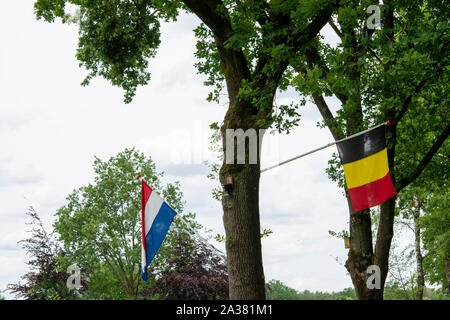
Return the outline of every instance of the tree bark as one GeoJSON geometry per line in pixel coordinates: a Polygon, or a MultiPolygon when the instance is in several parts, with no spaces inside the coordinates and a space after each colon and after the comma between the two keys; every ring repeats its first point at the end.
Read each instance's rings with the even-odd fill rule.
{"type": "Polygon", "coordinates": [[[450,260],[449,260],[446,258],[444,258],[445,265],[445,269],[447,282],[446,293],[450,294],[450,260]]]}
{"type": "Polygon", "coordinates": [[[373,253],[370,211],[366,210],[359,212],[354,212],[351,202],[347,193],[347,198],[350,216],[350,248],[347,261],[346,261],[345,266],[350,274],[355,290],[356,295],[359,300],[368,300],[372,299],[372,290],[368,289],[367,282],[368,277],[367,268],[371,263],[373,253]]]}
{"type": "Polygon", "coordinates": [[[415,206],[413,213],[414,223],[415,245],[416,264],[417,272],[417,285],[418,289],[417,296],[416,300],[423,300],[423,295],[425,283],[424,279],[423,264],[423,257],[421,251],[420,229],[419,222],[421,206],[421,200],[416,196],[414,200],[415,206]]]}
{"type": "MultiPolygon", "coordinates": [[[[223,220],[226,236],[227,268],[229,279],[229,297],[233,300],[261,300],[265,299],[265,282],[262,259],[259,208],[259,188],[260,172],[259,151],[257,164],[238,164],[227,164],[224,162],[220,172],[220,178],[222,185],[226,182],[228,177],[232,177],[232,187],[230,193],[222,196],[223,216],[223,220]]],[[[225,140],[224,127],[222,127],[222,133],[223,141],[225,140]]],[[[246,142],[246,152],[248,160],[248,145],[246,142]]],[[[224,152],[226,143],[224,141],[224,152]]]]}
{"type": "MultiPolygon", "coordinates": [[[[380,207],[380,217],[379,226],[377,234],[375,253],[373,252],[370,211],[366,210],[359,212],[350,214],[350,224],[351,246],[346,264],[346,267],[351,276],[358,300],[383,300],[384,288],[388,272],[389,253],[393,234],[393,229],[395,202],[395,197],[384,202],[380,207]],[[369,289],[367,282],[369,275],[367,269],[369,265],[377,265],[380,269],[380,288],[369,289]]],[[[351,209],[351,202],[348,207],[351,209]]]]}
{"type": "Polygon", "coordinates": [[[380,268],[381,286],[381,290],[374,290],[374,296],[375,300],[383,300],[384,289],[389,267],[389,256],[394,230],[393,232],[394,222],[396,197],[394,196],[380,205],[380,216],[373,262],[373,264],[378,266],[380,268]]]}

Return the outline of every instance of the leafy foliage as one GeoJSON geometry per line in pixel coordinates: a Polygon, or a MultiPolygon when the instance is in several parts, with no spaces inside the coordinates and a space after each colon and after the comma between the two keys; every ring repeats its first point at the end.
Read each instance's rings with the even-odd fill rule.
{"type": "MultiPolygon", "coordinates": [[[[414,267],[416,262],[415,260],[414,251],[411,244],[406,246],[405,248],[400,248],[398,243],[394,239],[394,243],[392,246],[389,259],[390,268],[386,286],[389,288],[384,293],[384,299],[394,300],[416,300],[418,288],[417,281],[417,271],[414,267]]],[[[396,235],[401,234],[400,230],[396,230],[396,235]]]]}
{"type": "MultiPolygon", "coordinates": [[[[168,184],[163,188],[160,181],[162,174],[157,172],[153,161],[134,149],[127,149],[105,162],[97,157],[94,162],[95,179],[93,183],[75,190],[67,197],[68,203],[56,212],[57,219],[54,226],[67,254],[64,259],[72,261],[92,271],[93,275],[90,280],[90,286],[87,295],[94,298],[102,298],[105,294],[113,298],[137,298],[140,290],[144,284],[140,276],[141,242],[142,237],[140,207],[140,184],[135,178],[138,173],[142,176],[153,189],[157,192],[180,214],[183,210],[182,194],[178,183],[168,184]]],[[[152,264],[156,268],[160,268],[164,263],[164,256],[171,251],[174,239],[170,231],[152,264]]],[[[192,228],[200,228],[193,220],[196,215],[190,214],[184,216],[192,228]]],[[[174,222],[171,230],[186,227],[181,222],[174,222]]]]}
{"type": "MultiPolygon", "coordinates": [[[[339,9],[337,13],[341,42],[335,47],[320,41],[313,42],[314,49],[306,56],[299,56],[294,63],[301,72],[292,81],[299,91],[308,96],[314,95],[337,96],[342,104],[334,119],[339,127],[333,127],[328,117],[323,119],[322,126],[328,126],[343,137],[390,119],[397,128],[395,137],[388,133],[387,137],[391,147],[395,142],[395,166],[390,170],[398,182],[404,180],[414,172],[428,149],[449,122],[447,107],[449,102],[448,91],[448,33],[449,27],[447,19],[441,20],[444,5],[439,2],[419,1],[404,3],[400,1],[391,1],[389,5],[382,6],[382,10],[395,10],[395,30],[368,30],[365,26],[367,15],[365,8],[372,3],[368,1],[362,1],[357,5],[350,4],[339,9]],[[393,39],[387,41],[387,32],[395,34],[393,39]]],[[[339,160],[336,156],[329,162],[330,166],[327,171],[331,179],[338,182],[343,188],[343,178],[339,160]]]]}
{"type": "MultiPolygon", "coordinates": [[[[297,73],[291,82],[298,90],[316,104],[323,118],[319,126],[328,128],[336,141],[340,139],[389,120],[391,125],[387,126],[386,135],[390,173],[396,189],[400,193],[423,174],[428,166],[437,174],[444,176],[447,168],[442,161],[437,163],[436,158],[449,157],[446,143],[450,130],[448,112],[449,97],[448,92],[449,62],[448,58],[449,28],[448,19],[443,17],[447,5],[440,1],[394,1],[380,3],[382,25],[376,29],[369,29],[366,24],[368,17],[367,8],[374,1],[346,1],[336,11],[328,22],[339,38],[337,45],[327,43],[319,37],[312,41],[306,50],[291,61],[297,73]],[[339,100],[339,108],[332,112],[325,97],[333,97],[339,100]]],[[[387,274],[390,243],[395,210],[393,197],[381,206],[381,214],[376,243],[372,244],[370,233],[371,218],[355,215],[350,218],[350,235],[355,245],[351,248],[346,265],[355,283],[361,283],[359,292],[364,292],[365,298],[382,298],[381,292],[374,294],[366,290],[363,274],[365,256],[382,267],[383,278],[387,274]]],[[[328,176],[345,190],[345,182],[341,163],[334,153],[327,169],[328,176]]],[[[424,187],[429,194],[430,188],[424,187]]]]}
{"type": "Polygon", "coordinates": [[[130,103],[135,93],[137,86],[147,84],[150,79],[150,74],[148,70],[148,59],[154,57],[160,42],[160,20],[172,20],[176,19],[179,2],[175,1],[117,0],[99,1],[77,0],[38,0],[35,4],[35,11],[37,18],[52,22],[56,18],[61,18],[63,23],[68,23],[72,21],[70,13],[66,12],[66,7],[76,5],[78,10],[76,19],[79,27],[79,42],[76,56],[82,66],[91,71],[81,85],[88,85],[91,79],[96,76],[101,76],[110,81],[113,85],[121,87],[125,90],[125,102],[130,103]]]}
{"type": "Polygon", "coordinates": [[[446,276],[445,265],[445,261],[450,259],[450,228],[449,186],[448,186],[450,167],[450,162],[448,157],[450,144],[446,142],[432,160],[421,176],[400,194],[398,203],[399,209],[399,215],[398,220],[407,219],[411,219],[413,214],[412,209],[414,206],[415,198],[419,198],[421,202],[421,210],[423,213],[419,220],[419,226],[421,230],[421,240],[423,244],[424,257],[423,266],[426,279],[432,284],[437,285],[441,285],[441,289],[444,290],[449,286],[446,276]]]}
{"type": "Polygon", "coordinates": [[[145,289],[142,295],[148,298],[156,298],[167,300],[217,300],[228,299],[228,277],[224,260],[219,256],[201,240],[184,232],[177,232],[172,250],[166,261],[167,267],[161,272],[154,275],[155,281],[154,285],[145,289]]]}
{"type": "Polygon", "coordinates": [[[322,292],[320,291],[312,292],[308,290],[301,291],[301,292],[289,287],[282,282],[278,280],[272,279],[267,285],[267,299],[270,300],[355,300],[356,298],[355,292],[353,288],[346,288],[341,291],[337,292],[322,292]]]}
{"type": "MultiPolygon", "coordinates": [[[[399,287],[397,284],[390,284],[390,283],[385,286],[384,293],[384,300],[415,300],[415,291],[413,290],[409,291],[405,291],[404,288],[399,287]]],[[[432,288],[424,288],[423,300],[450,300],[450,295],[444,293],[439,290],[436,290],[432,288]]]]}
{"type": "MultiPolygon", "coordinates": [[[[62,265],[59,260],[64,254],[60,245],[56,240],[53,233],[47,233],[39,216],[32,206],[26,213],[32,221],[27,224],[32,225],[31,233],[31,237],[20,242],[30,258],[27,263],[31,270],[20,278],[26,282],[15,284],[8,284],[7,289],[10,293],[15,294],[16,298],[22,298],[28,300],[50,300],[56,297],[63,299],[77,299],[86,289],[88,284],[84,278],[80,279],[82,287],[79,291],[75,290],[72,291],[67,288],[66,282],[70,275],[62,265]]],[[[87,270],[83,270],[84,274],[87,275],[87,270]]]]}
{"type": "Polygon", "coordinates": [[[431,283],[441,285],[443,290],[449,287],[448,279],[446,277],[445,260],[450,260],[450,209],[449,205],[448,188],[446,191],[440,194],[436,194],[431,197],[430,202],[431,205],[427,213],[422,219],[421,223],[423,230],[423,238],[424,246],[427,252],[424,258],[424,269],[431,283]]]}
{"type": "MultiPolygon", "coordinates": [[[[248,69],[254,71],[251,77],[243,82],[238,95],[240,99],[247,100],[256,108],[268,115],[258,120],[261,127],[275,125],[277,130],[287,132],[298,124],[300,117],[297,111],[298,103],[293,103],[273,108],[272,100],[276,90],[286,91],[295,73],[291,67],[277,76],[279,66],[294,58],[299,48],[294,44],[306,37],[304,30],[307,26],[307,22],[321,14],[330,4],[322,0],[278,2],[238,1],[225,0],[208,3],[207,6],[217,5],[217,14],[230,24],[231,32],[223,42],[219,41],[211,27],[204,22],[195,28],[194,33],[198,40],[195,55],[198,60],[195,64],[199,73],[207,76],[204,84],[213,88],[207,99],[218,102],[220,94],[226,86],[225,75],[218,44],[227,50],[241,51],[248,65],[248,69]],[[263,89],[261,85],[267,77],[280,79],[267,82],[263,89]]],[[[134,0],[91,1],[85,0],[37,0],[34,5],[36,17],[52,23],[59,17],[63,23],[77,23],[79,30],[79,41],[76,57],[89,72],[82,84],[87,86],[93,77],[100,76],[125,90],[125,103],[131,102],[137,87],[148,83],[150,77],[148,60],[154,57],[160,44],[160,22],[175,21],[180,11],[194,12],[188,5],[190,1],[134,0]]]]}
{"type": "Polygon", "coordinates": [[[141,239],[140,206],[140,185],[134,177],[139,172],[156,191],[162,190],[162,197],[179,213],[183,212],[182,194],[178,183],[168,184],[162,189],[160,179],[163,173],[157,173],[153,161],[134,149],[126,149],[105,162],[98,158],[94,160],[95,183],[75,190],[67,197],[68,203],[56,212],[55,233],[48,234],[36,212],[31,208],[27,213],[32,219],[31,238],[21,241],[26,251],[32,258],[28,263],[33,269],[22,277],[25,283],[13,284],[8,285],[8,290],[19,298],[32,299],[134,299],[141,297],[168,299],[226,299],[228,295],[228,281],[225,263],[202,240],[197,238],[191,231],[199,230],[202,226],[195,222],[195,213],[184,214],[182,219],[175,219],[167,236],[151,265],[149,283],[145,284],[140,275],[141,239]],[[67,290],[66,281],[70,275],[65,270],[74,262],[81,267],[81,290],[67,290]]]}

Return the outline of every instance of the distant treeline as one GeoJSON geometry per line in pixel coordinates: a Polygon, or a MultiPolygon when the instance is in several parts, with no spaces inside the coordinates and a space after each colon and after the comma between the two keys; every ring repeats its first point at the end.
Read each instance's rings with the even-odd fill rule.
{"type": "MultiPolygon", "coordinates": [[[[356,300],[356,294],[353,288],[346,288],[341,291],[333,292],[312,291],[306,290],[302,291],[298,291],[286,285],[278,280],[272,280],[268,283],[266,292],[268,300],[356,300]]],[[[414,299],[414,292],[406,292],[399,287],[387,285],[384,290],[384,300],[407,300],[414,299]]],[[[437,300],[450,299],[450,296],[442,293],[431,288],[425,288],[424,293],[424,300],[437,300]]]]}

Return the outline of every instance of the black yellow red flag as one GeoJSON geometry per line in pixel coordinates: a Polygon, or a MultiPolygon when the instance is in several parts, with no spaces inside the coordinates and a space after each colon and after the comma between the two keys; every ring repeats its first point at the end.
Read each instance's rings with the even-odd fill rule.
{"type": "Polygon", "coordinates": [[[385,129],[386,123],[378,126],[337,142],[336,144],[343,165],[345,178],[348,191],[354,212],[357,212],[380,204],[397,194],[392,182],[389,169],[386,144],[385,135],[385,129]]]}

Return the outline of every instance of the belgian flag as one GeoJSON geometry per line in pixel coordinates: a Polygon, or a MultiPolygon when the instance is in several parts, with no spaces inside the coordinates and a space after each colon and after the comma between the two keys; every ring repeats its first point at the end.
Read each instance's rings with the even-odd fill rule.
{"type": "Polygon", "coordinates": [[[382,203],[396,194],[391,178],[389,170],[386,144],[385,137],[385,123],[378,126],[341,140],[336,143],[339,154],[343,165],[347,188],[353,207],[354,213],[377,205],[382,203]]]}

